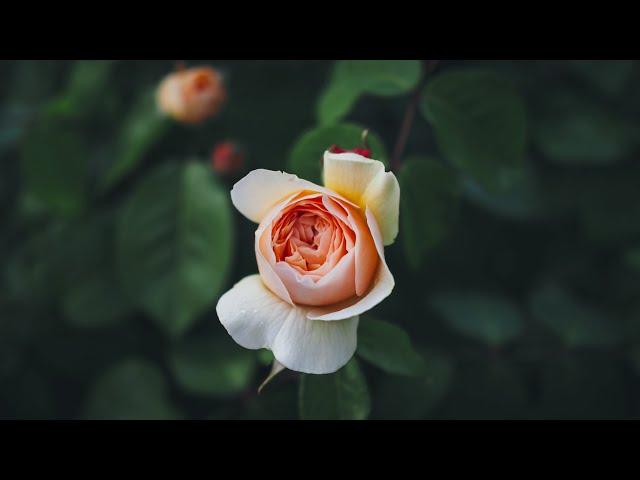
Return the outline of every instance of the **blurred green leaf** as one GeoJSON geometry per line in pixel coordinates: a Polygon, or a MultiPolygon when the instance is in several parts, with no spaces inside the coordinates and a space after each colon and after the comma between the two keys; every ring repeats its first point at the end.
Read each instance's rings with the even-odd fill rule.
{"type": "Polygon", "coordinates": [[[256,373],[257,365],[254,353],[239,346],[226,336],[219,338],[200,336],[183,342],[175,348],[170,357],[170,367],[180,387],[189,394],[216,397],[229,397],[237,395],[250,387],[256,373]]]}
{"type": "Polygon", "coordinates": [[[530,301],[530,308],[534,317],[561,338],[568,347],[609,347],[620,341],[620,326],[615,319],[609,318],[602,312],[581,303],[558,285],[550,283],[537,289],[532,295],[530,301]]]}
{"type": "Polygon", "coordinates": [[[6,98],[19,104],[24,104],[30,107],[38,107],[40,103],[44,101],[52,95],[59,89],[62,76],[59,74],[67,68],[66,62],[58,60],[17,60],[14,65],[12,78],[8,81],[9,85],[8,92],[6,98]]]}
{"type": "Polygon", "coordinates": [[[86,201],[89,149],[74,125],[64,118],[45,111],[27,131],[22,150],[22,166],[27,188],[51,210],[62,215],[70,216],[77,214],[84,208],[86,201]]]}
{"type": "Polygon", "coordinates": [[[240,418],[244,420],[297,420],[298,385],[294,382],[278,384],[277,388],[266,388],[260,394],[250,398],[240,418]]]}
{"type": "Polygon", "coordinates": [[[452,381],[453,371],[453,366],[447,357],[434,351],[428,350],[422,355],[426,373],[419,378],[412,378],[400,376],[387,376],[383,378],[378,386],[374,400],[374,410],[375,418],[400,420],[405,419],[421,419],[439,405],[449,390],[452,381]]]}
{"type": "Polygon", "coordinates": [[[304,420],[362,420],[367,418],[371,409],[369,393],[366,380],[360,370],[357,360],[353,358],[343,368],[332,374],[322,375],[303,374],[300,379],[299,394],[299,408],[300,418],[304,420]]]}
{"type": "MultiPolygon", "coordinates": [[[[362,144],[362,133],[366,128],[358,125],[346,123],[315,128],[304,133],[298,140],[291,152],[288,164],[288,171],[295,174],[304,179],[317,183],[321,183],[321,177],[323,154],[331,145],[336,144],[345,149],[352,149],[362,144]]],[[[372,158],[386,163],[387,155],[383,144],[377,135],[369,131],[368,142],[372,150],[372,158]]]]}
{"type": "Polygon", "coordinates": [[[401,223],[403,247],[410,265],[416,270],[423,263],[426,253],[438,244],[447,236],[450,226],[454,221],[457,208],[460,186],[456,174],[435,160],[428,158],[409,158],[403,165],[399,175],[399,181],[401,189],[401,215],[403,219],[401,223]]]}
{"type": "Polygon", "coordinates": [[[506,190],[511,186],[521,165],[525,149],[526,129],[525,109],[522,100],[507,80],[492,72],[480,70],[460,70],[440,74],[428,83],[422,98],[421,108],[428,121],[433,125],[439,147],[444,157],[490,191],[506,190]]]}
{"type": "Polygon", "coordinates": [[[626,263],[633,269],[640,270],[640,247],[635,247],[627,252],[625,256],[626,263]]]}
{"type": "Polygon", "coordinates": [[[0,108],[0,158],[6,152],[15,146],[22,136],[32,111],[24,106],[14,105],[0,108]]]}
{"type": "Polygon", "coordinates": [[[330,83],[320,98],[318,105],[318,120],[321,125],[335,123],[347,114],[361,95],[367,93],[382,96],[392,96],[406,93],[416,86],[419,80],[421,71],[420,62],[415,60],[342,60],[335,63],[330,83]]]}
{"type": "Polygon", "coordinates": [[[148,150],[167,130],[172,123],[158,111],[155,101],[155,92],[148,92],[140,96],[138,104],[134,106],[128,117],[124,121],[115,148],[115,161],[105,175],[102,188],[109,189],[137,167],[148,150]]]}
{"type": "Polygon", "coordinates": [[[267,366],[272,364],[275,358],[270,350],[266,349],[261,349],[257,351],[257,356],[259,363],[263,365],[263,366],[267,366]]]}
{"type": "Polygon", "coordinates": [[[95,328],[113,325],[125,319],[132,314],[133,310],[131,303],[121,290],[115,278],[110,278],[105,276],[95,275],[76,285],[67,291],[63,299],[63,308],[67,321],[72,325],[83,328],[95,328]]]}
{"type": "Polygon", "coordinates": [[[95,109],[103,107],[102,103],[105,97],[105,91],[107,91],[111,82],[111,74],[118,61],[115,60],[76,60],[71,69],[69,81],[65,95],[66,97],[65,103],[69,108],[69,112],[78,115],[85,115],[90,113],[95,109]]]}
{"type": "Polygon", "coordinates": [[[586,81],[608,95],[615,95],[621,93],[631,79],[635,61],[633,60],[569,60],[570,67],[586,81]]]}
{"type": "Polygon", "coordinates": [[[512,341],[522,334],[524,322],[518,307],[506,298],[501,296],[476,293],[452,292],[442,292],[431,296],[428,303],[441,315],[448,325],[462,334],[479,340],[491,346],[499,346],[512,341]]]}
{"type": "Polygon", "coordinates": [[[536,145],[549,160],[568,165],[596,165],[612,163],[632,154],[638,143],[638,126],[627,122],[604,107],[594,102],[592,98],[570,89],[551,91],[542,104],[537,107],[542,111],[538,114],[538,119],[534,124],[532,135],[536,145]]]}
{"type": "Polygon", "coordinates": [[[406,332],[396,325],[370,317],[365,317],[359,324],[357,353],[363,358],[388,373],[402,375],[417,376],[423,374],[425,370],[424,360],[414,349],[406,332]]]}
{"type": "Polygon", "coordinates": [[[536,219],[544,215],[547,211],[546,199],[535,175],[530,167],[526,166],[515,176],[512,186],[502,192],[490,192],[471,179],[467,179],[464,185],[464,195],[472,202],[493,213],[506,218],[522,220],[536,219]]]}
{"type": "Polygon", "coordinates": [[[137,358],[130,358],[111,367],[98,378],[92,387],[88,395],[85,417],[89,419],[130,420],[159,420],[180,419],[183,415],[171,404],[168,392],[168,386],[162,372],[154,365],[145,359],[137,358]]]}
{"type": "Polygon", "coordinates": [[[141,182],[126,203],[119,221],[117,237],[117,252],[120,277],[131,299],[151,316],[168,335],[177,336],[186,331],[201,313],[213,303],[226,277],[231,262],[233,230],[228,193],[203,164],[191,162],[180,165],[168,164],[160,166],[141,182]]]}

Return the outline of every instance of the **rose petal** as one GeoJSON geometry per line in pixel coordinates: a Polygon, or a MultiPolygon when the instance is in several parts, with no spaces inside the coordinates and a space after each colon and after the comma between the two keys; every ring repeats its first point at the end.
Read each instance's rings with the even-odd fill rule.
{"type": "Polygon", "coordinates": [[[283,301],[273,294],[263,283],[259,275],[255,274],[246,277],[236,284],[219,299],[216,308],[216,312],[220,321],[233,339],[241,346],[251,349],[270,348],[288,315],[293,307],[283,301]]]}
{"type": "Polygon", "coordinates": [[[358,296],[362,296],[371,284],[373,278],[378,264],[378,256],[374,242],[368,226],[360,211],[349,205],[342,205],[337,201],[325,196],[323,200],[328,210],[333,214],[351,227],[356,234],[355,253],[355,291],[358,296]]]}
{"type": "Polygon", "coordinates": [[[370,209],[375,217],[382,233],[383,245],[390,245],[398,234],[399,209],[399,199],[400,191],[398,182],[394,174],[390,172],[385,172],[383,163],[351,152],[336,154],[325,150],[324,157],[323,176],[325,186],[348,199],[361,207],[370,209]]]}
{"type": "Polygon", "coordinates": [[[347,152],[338,154],[327,151],[324,153],[323,170],[323,181],[325,186],[344,196],[360,206],[362,196],[373,179],[378,175],[384,172],[385,167],[383,163],[379,161],[370,159],[355,153],[347,152]]]}
{"type": "Polygon", "coordinates": [[[289,305],[280,299],[264,286],[259,275],[251,275],[243,279],[221,297],[217,305],[216,310],[221,323],[236,342],[242,346],[251,349],[268,348],[272,350],[277,361],[289,369],[305,373],[324,374],[334,372],[346,364],[356,351],[358,317],[332,322],[316,322],[306,318],[306,309],[289,305]]]}
{"type": "Polygon", "coordinates": [[[293,194],[306,190],[323,193],[332,194],[328,189],[299,178],[295,175],[282,172],[263,169],[258,169],[252,171],[234,185],[231,191],[231,197],[233,205],[246,217],[259,224],[268,212],[279,202],[293,194]]]}
{"type": "Polygon", "coordinates": [[[347,363],[355,352],[357,344],[357,329],[359,321],[358,316],[334,322],[322,322],[309,320],[304,309],[297,307],[284,323],[272,347],[273,354],[278,361],[289,369],[305,373],[320,374],[326,374],[335,372],[347,363]]]}
{"type": "Polygon", "coordinates": [[[339,321],[354,316],[359,315],[369,310],[379,303],[391,293],[394,287],[395,283],[393,276],[387,266],[384,257],[384,250],[382,242],[382,237],[375,218],[371,211],[368,208],[365,213],[368,225],[371,231],[380,260],[376,274],[372,283],[372,287],[366,295],[351,301],[325,307],[310,308],[307,314],[307,318],[315,321],[319,320],[326,321],[339,321]]]}
{"type": "Polygon", "coordinates": [[[302,275],[286,262],[279,262],[274,266],[274,270],[280,277],[294,303],[306,305],[324,305],[328,303],[336,303],[355,295],[355,258],[353,252],[349,252],[339,260],[335,267],[316,282],[309,275],[302,275]]]}
{"type": "Polygon", "coordinates": [[[363,198],[367,209],[369,209],[378,221],[382,238],[382,245],[388,245],[392,244],[397,236],[399,227],[399,217],[400,187],[397,179],[392,172],[385,172],[374,178],[365,192],[363,198]]]}

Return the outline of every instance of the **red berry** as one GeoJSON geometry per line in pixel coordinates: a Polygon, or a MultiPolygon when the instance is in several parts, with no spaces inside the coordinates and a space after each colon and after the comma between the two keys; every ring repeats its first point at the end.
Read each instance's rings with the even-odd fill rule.
{"type": "Polygon", "coordinates": [[[335,153],[340,154],[338,153],[352,152],[367,158],[371,158],[371,150],[364,148],[358,147],[348,150],[346,150],[335,144],[333,144],[329,149],[329,153],[335,153]]]}
{"type": "Polygon", "coordinates": [[[225,141],[217,144],[213,150],[211,160],[213,169],[220,174],[230,174],[235,173],[242,169],[244,162],[244,155],[241,148],[233,142],[229,141],[225,141]]]}

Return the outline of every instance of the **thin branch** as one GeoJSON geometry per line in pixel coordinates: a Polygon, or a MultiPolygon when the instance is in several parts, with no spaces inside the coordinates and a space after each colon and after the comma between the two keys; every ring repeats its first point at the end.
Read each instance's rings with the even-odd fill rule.
{"type": "Polygon", "coordinates": [[[399,169],[402,157],[412,126],[415,115],[422,92],[429,74],[434,70],[438,62],[437,60],[423,62],[422,67],[422,74],[420,79],[412,94],[410,101],[406,108],[402,123],[393,152],[391,163],[391,170],[396,171],[399,169]]]}

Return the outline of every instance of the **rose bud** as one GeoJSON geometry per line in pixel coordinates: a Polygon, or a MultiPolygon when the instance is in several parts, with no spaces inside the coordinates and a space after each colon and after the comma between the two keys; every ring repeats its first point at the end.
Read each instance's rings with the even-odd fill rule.
{"type": "Polygon", "coordinates": [[[161,111],[178,121],[190,124],[197,124],[214,115],[219,111],[226,98],[226,91],[220,74],[211,67],[196,67],[175,72],[164,78],[158,88],[156,97],[158,106],[161,111]]]}
{"type": "Polygon", "coordinates": [[[241,170],[244,164],[244,154],[241,148],[236,143],[229,141],[219,142],[214,148],[211,157],[213,169],[218,173],[224,175],[236,173],[241,170]]]}
{"type": "Polygon", "coordinates": [[[233,339],[241,346],[251,349],[267,348],[272,351],[276,362],[289,369],[305,373],[324,374],[335,372],[347,363],[356,350],[359,315],[371,309],[389,295],[394,287],[394,279],[385,262],[384,246],[393,243],[398,231],[400,187],[393,173],[385,171],[383,163],[352,152],[335,153],[325,151],[323,166],[324,187],[286,173],[260,169],[251,172],[233,186],[231,193],[232,204],[246,217],[259,224],[255,234],[255,251],[259,273],[244,278],[221,297],[216,308],[219,319],[233,339]]]}

